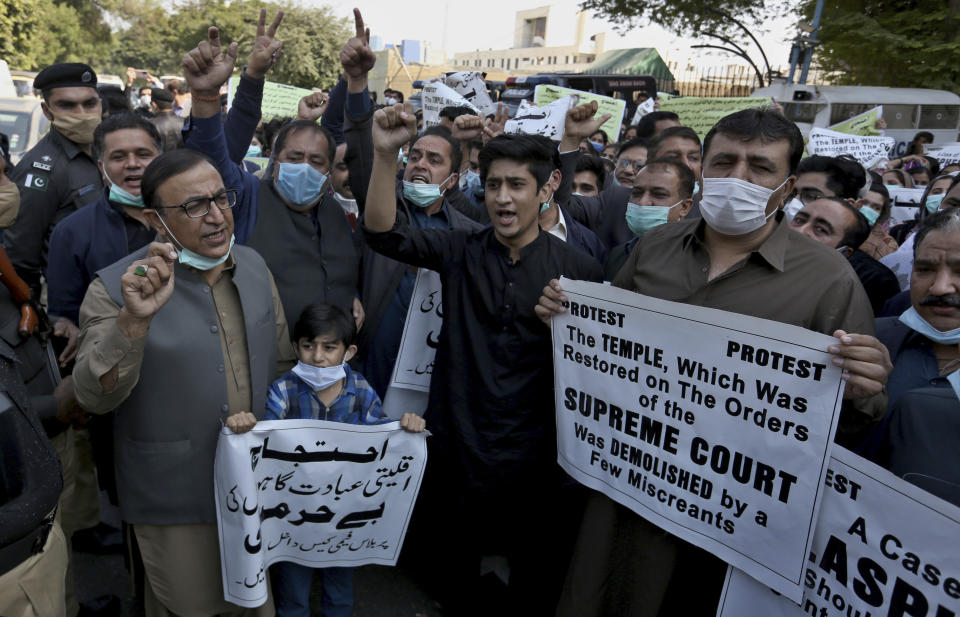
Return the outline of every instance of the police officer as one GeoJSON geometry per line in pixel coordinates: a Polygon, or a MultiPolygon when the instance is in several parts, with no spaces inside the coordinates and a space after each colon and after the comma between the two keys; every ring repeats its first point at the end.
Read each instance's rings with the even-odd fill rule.
{"type": "Polygon", "coordinates": [[[162,88],[153,88],[151,92],[151,106],[154,116],[151,120],[161,135],[163,153],[181,147],[183,143],[182,132],[184,123],[183,119],[173,113],[174,97],[172,93],[162,88]]]}
{"type": "Polygon", "coordinates": [[[49,66],[40,72],[34,80],[34,88],[41,91],[43,99],[42,110],[52,125],[48,134],[33,148],[25,154],[9,177],[20,187],[21,207],[17,222],[4,233],[4,245],[17,271],[33,290],[35,299],[40,297],[40,280],[46,266],[48,242],[53,225],[78,208],[97,200],[101,196],[102,179],[90,152],[94,131],[101,121],[101,101],[96,89],[97,76],[88,65],[79,63],[63,63],[49,66]]]}

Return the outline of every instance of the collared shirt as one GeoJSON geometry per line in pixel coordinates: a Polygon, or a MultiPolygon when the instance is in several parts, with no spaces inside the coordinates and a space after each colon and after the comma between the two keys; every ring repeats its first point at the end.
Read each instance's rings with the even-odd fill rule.
{"type": "MultiPolygon", "coordinates": [[[[90,285],[80,311],[81,337],[78,346],[82,347],[85,340],[90,339],[96,342],[87,353],[78,356],[74,374],[74,386],[78,401],[84,409],[92,413],[106,413],[118,407],[129,395],[138,382],[147,335],[129,340],[117,327],[116,318],[120,308],[111,298],[102,280],[96,277],[90,285]],[[110,392],[104,392],[99,380],[115,366],[119,369],[117,385],[110,392]]],[[[235,411],[250,411],[252,395],[248,353],[243,314],[238,291],[232,281],[233,255],[211,289],[217,315],[219,338],[223,355],[229,408],[235,411]]],[[[277,361],[277,374],[281,375],[290,369],[295,362],[295,356],[277,290],[271,277],[270,281],[276,319],[278,348],[277,361]]]]}
{"type": "Polygon", "coordinates": [[[274,382],[268,392],[265,420],[296,419],[326,420],[359,425],[384,424],[391,421],[382,411],[380,398],[361,374],[351,370],[349,366],[344,366],[346,374],[342,381],[341,391],[329,406],[325,405],[311,386],[292,371],[288,372],[274,382]]]}
{"type": "Polygon", "coordinates": [[[567,225],[562,210],[558,207],[558,221],[548,232],[566,243],[567,240],[567,225]]]}
{"type": "MultiPolygon", "coordinates": [[[[719,309],[794,325],[829,335],[840,328],[849,333],[874,334],[874,322],[869,300],[847,260],[834,250],[791,230],[781,214],[777,214],[775,228],[759,247],[743,260],[712,280],[708,280],[711,258],[704,242],[705,222],[699,218],[660,226],[646,233],[614,280],[613,285],[658,298],[719,309]]],[[[879,395],[853,402],[856,409],[873,420],[881,417],[886,407],[886,396],[879,395]]],[[[844,429],[853,427],[840,422],[844,429]]],[[[866,420],[849,418],[851,422],[866,420]]]]}
{"type": "Polygon", "coordinates": [[[579,280],[600,281],[603,276],[597,261],[542,231],[533,242],[520,249],[517,261],[510,257],[510,249],[498,241],[491,226],[475,232],[419,229],[409,225],[398,225],[388,232],[376,233],[362,227],[369,247],[393,259],[440,272],[444,315],[432,377],[429,407],[431,429],[454,453],[454,465],[463,478],[462,488],[491,488],[525,480],[542,473],[541,479],[555,472],[556,451],[553,388],[551,333],[533,313],[542,289],[549,280],[564,275],[579,280]]]}
{"type": "Polygon", "coordinates": [[[894,407],[903,394],[911,390],[928,387],[952,388],[945,376],[941,376],[932,341],[910,329],[896,318],[892,318],[895,322],[895,328],[883,327],[879,324],[890,325],[890,319],[878,320],[879,339],[890,350],[893,368],[886,385],[890,409],[894,407]],[[891,333],[909,331],[897,348],[891,336],[882,336],[888,332],[891,333]]]}

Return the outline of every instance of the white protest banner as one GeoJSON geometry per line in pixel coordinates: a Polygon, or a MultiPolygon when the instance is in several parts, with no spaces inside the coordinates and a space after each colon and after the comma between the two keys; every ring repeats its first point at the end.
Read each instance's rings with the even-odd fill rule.
{"type": "MultiPolygon", "coordinates": [[[[307,95],[312,94],[312,90],[275,82],[265,81],[261,106],[261,115],[264,122],[277,118],[296,118],[300,99],[307,95]]],[[[228,105],[232,108],[240,78],[231,77],[228,82],[228,105]]]]}
{"type": "Polygon", "coordinates": [[[237,435],[225,428],[220,434],[215,461],[215,488],[224,594],[226,601],[248,608],[262,605],[267,600],[266,569],[276,561],[291,561],[308,567],[353,566],[368,564],[394,565],[399,555],[426,464],[426,433],[413,434],[400,429],[398,422],[370,426],[312,420],[260,421],[252,431],[237,435]]]}
{"type": "Polygon", "coordinates": [[[883,106],[877,106],[872,109],[855,116],[847,120],[833,125],[827,128],[834,131],[855,135],[881,135],[880,131],[876,127],[876,123],[882,116],[883,110],[883,106]]]}
{"type": "Polygon", "coordinates": [[[896,224],[916,219],[918,214],[920,204],[925,188],[888,187],[888,191],[891,203],[891,208],[890,217],[892,224],[896,224]]]}
{"type": "Polygon", "coordinates": [[[869,169],[888,159],[889,149],[896,143],[893,137],[852,135],[821,128],[814,128],[810,131],[807,151],[812,155],[836,156],[847,154],[852,156],[869,169]]]}
{"type": "Polygon", "coordinates": [[[682,125],[692,128],[702,140],[712,127],[722,118],[734,112],[752,108],[769,108],[772,104],[772,99],[768,97],[741,97],[723,98],[701,97],[661,97],[659,101],[659,111],[670,111],[678,114],[682,125]]]}
{"type": "Polygon", "coordinates": [[[610,118],[600,126],[608,138],[609,142],[613,143],[618,141],[626,104],[624,100],[583,91],[546,84],[540,84],[535,87],[534,102],[540,106],[545,106],[557,100],[570,96],[574,97],[574,104],[583,104],[596,101],[598,105],[598,110],[595,117],[599,117],[606,114],[611,114],[610,118]]]}
{"type": "Polygon", "coordinates": [[[800,607],[730,567],[717,617],[803,617],[810,614],[820,617],[876,616],[953,617],[960,614],[960,509],[902,480],[885,470],[838,446],[833,451],[826,482],[827,489],[817,523],[814,543],[806,569],[804,596],[800,607]]]}
{"type": "Polygon", "coordinates": [[[397,358],[383,403],[384,412],[388,417],[398,418],[407,412],[422,414],[426,408],[437,345],[442,324],[442,284],[438,272],[424,268],[419,268],[404,326],[397,358]]]}
{"type": "Polygon", "coordinates": [[[481,112],[481,117],[490,114],[496,114],[497,106],[492,100],[487,89],[482,73],[475,71],[448,72],[444,80],[445,84],[460,94],[481,112]]]}
{"type": "Polygon", "coordinates": [[[432,81],[424,85],[422,92],[422,102],[424,125],[428,127],[440,124],[439,114],[441,110],[447,107],[465,106],[470,108],[479,115],[479,110],[464,97],[441,81],[432,81]]]}
{"type": "Polygon", "coordinates": [[[631,126],[635,125],[646,115],[655,111],[656,101],[652,96],[645,101],[637,106],[635,113],[630,124],[631,126]]]}
{"type": "Polygon", "coordinates": [[[707,308],[669,302],[594,283],[561,280],[570,308],[552,319],[559,463],[573,478],[615,500],[661,528],[716,555],[799,602],[802,592],[802,578],[842,399],[841,373],[825,350],[836,340],[798,327],[707,308]]]}
{"type": "Polygon", "coordinates": [[[941,167],[952,164],[960,163],[960,143],[949,143],[935,151],[928,153],[940,162],[941,167]]]}
{"type": "Polygon", "coordinates": [[[913,251],[915,234],[911,234],[904,243],[899,246],[897,250],[881,258],[879,261],[893,272],[896,277],[902,292],[910,287],[910,281],[913,265],[913,251]]]}
{"type": "Polygon", "coordinates": [[[524,134],[545,136],[553,140],[561,140],[565,130],[565,121],[567,112],[576,102],[576,98],[572,96],[566,96],[541,106],[522,100],[514,117],[505,123],[504,132],[510,134],[524,134]]]}

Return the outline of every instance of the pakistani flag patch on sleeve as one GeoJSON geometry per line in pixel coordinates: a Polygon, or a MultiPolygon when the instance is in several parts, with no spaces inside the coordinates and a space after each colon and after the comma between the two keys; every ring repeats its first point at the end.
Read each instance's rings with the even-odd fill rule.
{"type": "Polygon", "coordinates": [[[48,177],[46,174],[34,173],[28,173],[25,179],[25,188],[30,188],[41,191],[46,191],[48,186],[48,177]]]}

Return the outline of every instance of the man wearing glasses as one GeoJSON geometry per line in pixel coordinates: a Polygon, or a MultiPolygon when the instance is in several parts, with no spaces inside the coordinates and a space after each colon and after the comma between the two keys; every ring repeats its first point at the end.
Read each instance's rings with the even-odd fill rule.
{"type": "Polygon", "coordinates": [[[74,375],[77,398],[83,408],[92,413],[114,412],[115,463],[121,516],[131,527],[142,554],[147,582],[144,586],[146,615],[273,615],[272,602],[248,611],[223,601],[213,486],[214,457],[219,429],[229,415],[249,411],[262,418],[267,388],[275,377],[293,366],[294,355],[276,286],[262,258],[253,250],[233,243],[235,191],[227,188],[208,156],[185,148],[160,155],[147,167],[140,184],[147,220],[165,243],[155,242],[97,273],[80,308],[80,344],[74,375]]]}

